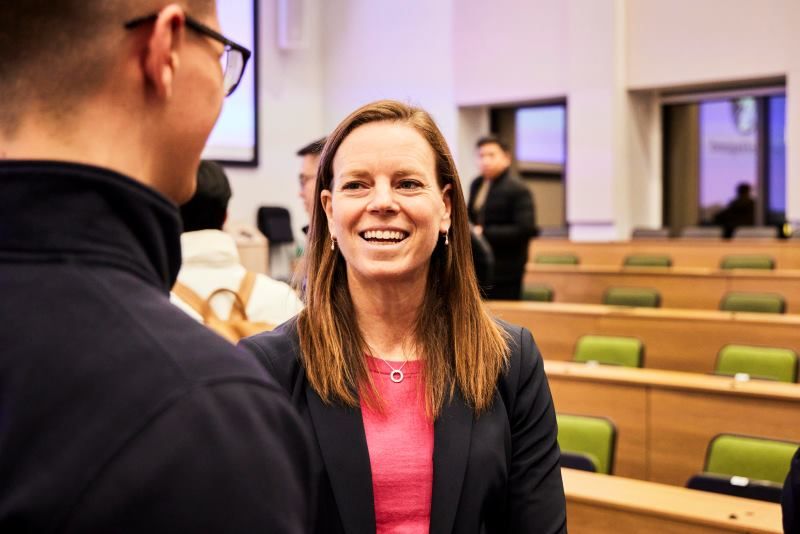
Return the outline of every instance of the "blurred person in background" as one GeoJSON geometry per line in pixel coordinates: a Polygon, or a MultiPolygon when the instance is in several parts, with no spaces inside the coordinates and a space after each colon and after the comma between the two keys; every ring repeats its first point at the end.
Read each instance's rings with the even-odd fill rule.
{"type": "Polygon", "coordinates": [[[736,197],[730,201],[726,207],[714,216],[714,224],[718,225],[723,227],[723,236],[727,238],[732,237],[737,227],[744,226],[753,226],[755,223],[755,201],[751,195],[751,185],[744,182],[737,185],[736,192],[736,197]]]}
{"type": "MultiPolygon", "coordinates": [[[[217,317],[224,318],[230,315],[233,302],[232,292],[238,291],[248,271],[242,266],[234,237],[222,231],[228,212],[228,205],[232,194],[230,184],[223,168],[215,162],[202,161],[197,174],[197,189],[192,198],[180,207],[183,229],[181,240],[183,262],[177,280],[205,300],[214,292],[222,288],[230,290],[213,298],[210,303],[217,317]]],[[[259,273],[254,273],[253,287],[246,304],[246,316],[251,321],[278,325],[295,315],[302,309],[302,303],[289,285],[259,273]]],[[[171,298],[174,303],[199,322],[203,319],[194,308],[173,293],[171,298]]]]}
{"type": "MultiPolygon", "coordinates": [[[[301,158],[301,166],[299,176],[300,191],[299,195],[303,202],[304,207],[309,220],[311,219],[315,200],[313,196],[315,192],[317,175],[321,153],[325,143],[324,137],[310,143],[296,152],[297,156],[301,158]]],[[[308,229],[308,224],[302,228],[305,235],[308,229]]]]}
{"type": "Polygon", "coordinates": [[[482,174],[471,183],[468,209],[469,219],[475,233],[484,237],[491,247],[494,257],[493,281],[487,295],[488,299],[507,300],[517,300],[521,298],[523,277],[528,255],[529,240],[536,235],[535,214],[533,196],[528,188],[511,170],[512,159],[509,146],[495,136],[487,136],[478,140],[476,145],[479,169],[482,174]]]}

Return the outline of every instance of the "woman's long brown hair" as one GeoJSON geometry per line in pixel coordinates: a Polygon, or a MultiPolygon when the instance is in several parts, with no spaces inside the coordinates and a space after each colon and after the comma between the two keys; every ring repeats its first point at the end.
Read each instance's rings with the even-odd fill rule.
{"type": "Polygon", "coordinates": [[[297,325],[302,353],[301,357],[310,385],[326,403],[341,403],[354,407],[359,405],[359,393],[380,401],[371,379],[364,355],[370,352],[359,328],[348,287],[345,261],[338,249],[331,250],[326,218],[319,199],[322,190],[331,190],[334,157],[343,140],[357,127],[374,122],[394,122],[412,127],[426,139],[434,151],[439,187],[451,186],[451,226],[448,247],[440,238],[431,257],[425,295],[415,326],[415,339],[424,363],[425,397],[428,414],[435,419],[457,388],[476,416],[489,407],[494,396],[497,380],[507,363],[509,349],[504,331],[490,317],[481,300],[472,260],[470,232],[463,193],[453,159],[443,136],[427,111],[398,102],[385,100],[365,105],[343,120],[328,138],[321,156],[304,268],[306,308],[300,313],[297,325]]]}

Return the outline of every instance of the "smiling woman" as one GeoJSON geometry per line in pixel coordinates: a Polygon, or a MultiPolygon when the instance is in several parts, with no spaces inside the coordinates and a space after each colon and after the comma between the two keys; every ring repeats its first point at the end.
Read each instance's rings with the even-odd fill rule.
{"type": "Polygon", "coordinates": [[[276,330],[244,341],[285,389],[318,442],[323,469],[316,522],[318,532],[454,532],[458,533],[561,532],[565,530],[565,505],[560,473],[554,409],[538,351],[528,330],[491,319],[481,300],[473,267],[466,207],[457,172],[444,138],[427,112],[392,100],[366,105],[346,118],[328,138],[321,158],[305,268],[306,307],[299,317],[276,330]]]}
{"type": "Polygon", "coordinates": [[[450,227],[451,185],[438,186],[434,152],[421,134],[411,126],[395,122],[376,122],[358,128],[342,142],[333,161],[333,181],[330,189],[322,190],[321,197],[332,240],[336,240],[347,265],[347,277],[351,286],[351,296],[355,301],[363,299],[364,295],[352,293],[410,294],[423,295],[427,268],[440,235],[447,235],[450,227]]]}

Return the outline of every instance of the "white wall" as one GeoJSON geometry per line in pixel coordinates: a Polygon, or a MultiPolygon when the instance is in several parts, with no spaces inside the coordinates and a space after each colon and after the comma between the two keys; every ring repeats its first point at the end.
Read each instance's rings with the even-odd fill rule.
{"type": "Polygon", "coordinates": [[[454,75],[456,103],[462,106],[468,106],[542,99],[565,96],[567,86],[567,72],[565,67],[569,37],[567,33],[567,3],[563,0],[498,0],[490,2],[483,0],[453,0],[454,75]]]}
{"type": "Polygon", "coordinates": [[[276,0],[260,0],[260,22],[259,59],[260,165],[256,168],[227,168],[234,195],[229,208],[229,220],[255,223],[256,210],[261,205],[281,205],[290,209],[296,240],[300,235],[301,228],[307,221],[298,193],[299,158],[294,155],[299,148],[324,134],[323,119],[323,97],[322,88],[324,84],[320,47],[320,0],[306,0],[310,8],[309,27],[309,47],[304,50],[282,51],[277,46],[276,0]]]}
{"type": "Polygon", "coordinates": [[[432,114],[449,141],[456,140],[457,116],[454,104],[451,41],[452,6],[450,2],[433,2],[422,0],[389,1],[385,0],[335,0],[323,2],[323,45],[322,58],[324,73],[324,125],[331,130],[348,114],[360,106],[374,100],[391,98],[421,106],[432,114]]]}
{"type": "Polygon", "coordinates": [[[783,75],[786,71],[788,57],[798,53],[788,47],[790,34],[785,23],[788,8],[798,0],[628,0],[626,5],[628,12],[628,68],[629,88],[667,87],[733,80],[755,79],[783,75]]]}

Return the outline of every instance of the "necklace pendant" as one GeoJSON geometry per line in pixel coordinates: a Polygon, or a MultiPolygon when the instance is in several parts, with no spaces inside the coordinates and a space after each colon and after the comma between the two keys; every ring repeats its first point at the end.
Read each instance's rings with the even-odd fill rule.
{"type": "Polygon", "coordinates": [[[404,373],[400,370],[392,370],[391,375],[390,373],[390,378],[394,383],[398,383],[402,382],[404,378],[404,373]]]}

